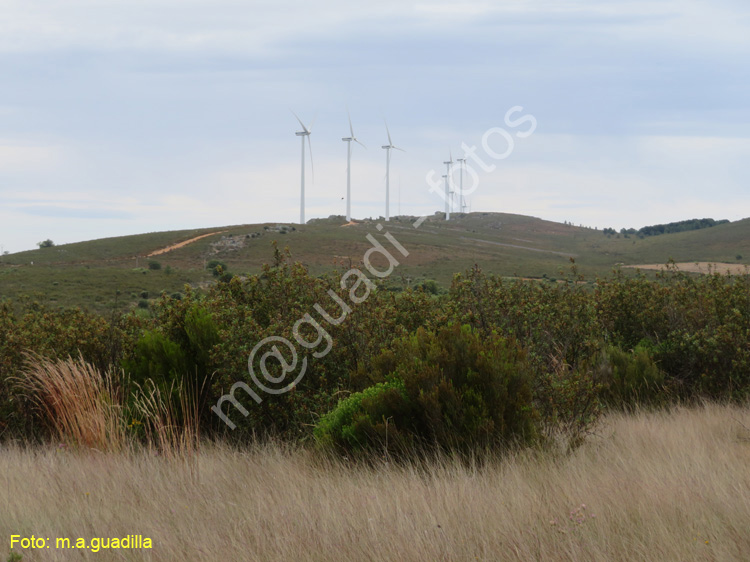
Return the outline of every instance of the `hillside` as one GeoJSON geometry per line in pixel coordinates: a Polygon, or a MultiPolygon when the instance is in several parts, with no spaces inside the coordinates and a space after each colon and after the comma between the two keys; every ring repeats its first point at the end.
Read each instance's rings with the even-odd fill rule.
{"type": "Polygon", "coordinates": [[[379,234],[374,220],[365,220],[346,227],[342,217],[314,220],[305,225],[256,224],[143,234],[63,245],[4,256],[0,262],[0,299],[28,295],[57,306],[82,306],[101,311],[129,308],[164,291],[170,294],[181,291],[186,283],[201,287],[216,280],[205,268],[210,260],[221,260],[235,275],[256,273],[273,258],[273,242],[290,249],[293,259],[301,262],[317,275],[338,266],[358,265],[371,244],[366,237],[370,233],[392,249],[382,234],[389,231],[409,253],[407,258],[394,251],[399,262],[388,282],[399,287],[431,278],[446,287],[454,274],[479,264],[485,271],[511,277],[555,279],[574,257],[580,271],[589,278],[608,275],[617,265],[662,264],[671,258],[678,262],[750,263],[750,218],[705,229],[644,238],[605,235],[602,231],[562,224],[527,216],[499,213],[456,214],[446,223],[439,214],[426,220],[418,229],[413,228],[414,217],[395,217],[379,234]],[[149,269],[149,262],[158,262],[159,269],[149,269]]]}

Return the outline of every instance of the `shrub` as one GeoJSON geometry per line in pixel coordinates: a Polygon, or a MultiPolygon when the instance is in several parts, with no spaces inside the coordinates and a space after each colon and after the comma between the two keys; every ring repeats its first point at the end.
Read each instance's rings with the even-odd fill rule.
{"type": "Polygon", "coordinates": [[[161,267],[161,263],[155,260],[152,260],[148,262],[148,268],[151,270],[160,270],[162,266],[161,267]]]}
{"type": "MultiPolygon", "coordinates": [[[[204,405],[209,388],[208,380],[212,374],[210,356],[212,347],[219,342],[218,331],[209,312],[199,305],[188,301],[169,301],[172,307],[168,312],[175,316],[167,319],[161,329],[144,330],[131,355],[122,363],[134,384],[143,389],[149,381],[156,387],[156,392],[166,400],[172,399],[177,400],[181,389],[195,393],[197,404],[204,405]],[[184,303],[186,306],[177,306],[172,303],[184,303]]],[[[205,420],[210,412],[200,412],[205,420]]],[[[179,404],[173,402],[172,407],[177,411],[179,404]]]]}
{"type": "Polygon", "coordinates": [[[610,346],[602,352],[598,373],[603,387],[603,396],[608,405],[614,407],[653,403],[664,399],[665,391],[664,373],[659,369],[645,345],[641,344],[629,352],[615,346],[610,346]]]}
{"type": "Polygon", "coordinates": [[[218,260],[210,260],[206,266],[207,270],[211,272],[214,277],[219,277],[227,271],[228,267],[225,263],[218,260]]]}
{"type": "Polygon", "coordinates": [[[353,394],[340,402],[334,410],[322,417],[316,426],[314,435],[319,444],[325,447],[337,448],[343,452],[348,451],[377,450],[382,446],[387,453],[392,450],[405,451],[411,443],[408,434],[400,432],[398,428],[409,428],[413,414],[413,407],[406,393],[403,381],[395,380],[376,384],[361,392],[353,394]]]}
{"type": "Polygon", "coordinates": [[[582,444],[585,437],[592,432],[603,412],[601,398],[602,384],[597,381],[596,371],[592,361],[580,361],[573,366],[563,361],[555,360],[551,369],[538,375],[534,382],[534,393],[535,403],[541,418],[541,427],[547,439],[563,438],[566,448],[572,449],[582,444]]]}
{"type": "Polygon", "coordinates": [[[433,280],[426,280],[416,286],[426,292],[433,295],[438,295],[439,289],[437,282],[433,280]]]}
{"type": "Polygon", "coordinates": [[[502,447],[515,442],[532,442],[536,435],[535,414],[532,407],[531,372],[525,353],[515,341],[501,338],[496,333],[484,338],[472,327],[453,324],[434,332],[423,328],[395,342],[392,350],[386,350],[374,361],[371,369],[365,367],[357,376],[372,378],[376,383],[393,385],[379,387],[340,405],[341,410],[325,421],[335,426],[334,420],[343,420],[340,425],[348,430],[335,433],[322,430],[339,449],[350,450],[368,447],[372,450],[373,437],[382,438],[386,419],[393,421],[388,430],[395,435],[394,446],[410,443],[418,444],[419,448],[470,453],[486,448],[502,447]],[[405,395],[395,395],[393,389],[400,389],[402,384],[405,395]]]}

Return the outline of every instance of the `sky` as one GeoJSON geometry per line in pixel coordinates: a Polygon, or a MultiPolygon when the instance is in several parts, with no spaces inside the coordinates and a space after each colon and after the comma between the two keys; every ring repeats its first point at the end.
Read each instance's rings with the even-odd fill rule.
{"type": "Polygon", "coordinates": [[[464,178],[470,210],[516,213],[588,226],[624,228],[702,217],[736,220],[750,216],[750,105],[750,5],[744,0],[609,0],[519,0],[466,2],[229,0],[0,0],[0,251],[22,252],[49,238],[57,244],[146,232],[266,222],[290,223],[300,221],[300,127],[291,111],[312,127],[313,170],[306,154],[306,219],[345,214],[347,107],[358,139],[352,154],[352,211],[355,219],[385,215],[385,120],[396,146],[391,162],[391,214],[426,215],[445,209],[439,193],[447,159],[463,157],[467,147],[476,147],[464,178]]]}

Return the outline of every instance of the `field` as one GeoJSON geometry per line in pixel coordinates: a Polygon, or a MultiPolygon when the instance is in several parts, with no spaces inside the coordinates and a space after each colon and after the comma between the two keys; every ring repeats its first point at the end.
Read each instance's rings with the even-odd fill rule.
{"type": "MultiPolygon", "coordinates": [[[[215,281],[206,269],[207,261],[220,259],[232,274],[254,274],[273,259],[273,242],[282,249],[288,246],[293,259],[305,264],[315,276],[339,266],[359,265],[370,244],[365,236],[376,233],[376,220],[364,220],[342,229],[343,217],[309,221],[305,226],[272,224],[240,225],[138,235],[68,244],[0,257],[0,299],[28,295],[57,307],[82,306],[98,312],[131,309],[148,293],[148,298],[182,291],[185,283],[199,288],[215,281]],[[170,251],[149,257],[154,252],[198,238],[202,238],[170,251]],[[162,269],[150,270],[147,263],[157,260],[162,269]]],[[[750,219],[706,229],[644,238],[605,235],[602,231],[525,216],[500,213],[470,213],[446,222],[438,217],[429,218],[417,229],[413,228],[414,217],[395,217],[386,228],[409,252],[387,281],[395,287],[405,287],[426,280],[435,280],[441,287],[448,287],[453,275],[478,264],[487,272],[509,277],[555,280],[573,257],[587,279],[610,275],[613,269],[624,265],[649,264],[658,266],[672,259],[678,262],[750,263],[750,219]]],[[[628,276],[636,271],[627,269],[628,276]]]]}
{"type": "Polygon", "coordinates": [[[237,452],[226,447],[205,445],[198,455],[179,460],[138,452],[118,454],[68,450],[54,446],[23,448],[5,445],[0,451],[0,526],[6,555],[9,535],[56,537],[121,537],[138,534],[153,540],[152,550],[100,550],[97,554],[50,549],[43,552],[15,549],[25,560],[310,560],[411,560],[624,561],[742,561],[750,550],[750,410],[746,407],[707,405],[664,412],[606,416],[594,436],[573,453],[531,450],[482,466],[469,466],[446,460],[422,466],[354,466],[342,461],[325,460],[302,449],[273,445],[237,452]]]}
{"type": "Polygon", "coordinates": [[[394,220],[379,234],[374,220],[342,227],[339,218],[312,221],[307,225],[247,225],[100,240],[4,256],[0,270],[0,531],[5,537],[0,562],[24,560],[576,560],[747,560],[750,549],[750,345],[750,280],[744,255],[750,256],[750,219],[692,232],[637,238],[514,215],[475,213],[450,222],[431,219],[415,230],[409,217],[394,220]],[[344,282],[377,241],[396,249],[395,238],[404,248],[393,274],[379,285],[344,282]],[[271,353],[255,354],[268,341],[287,342],[293,364],[301,354],[301,373],[293,384],[280,354],[270,377],[262,367],[271,353]],[[150,540],[153,548],[98,548],[124,536],[150,540]],[[83,542],[80,549],[57,549],[57,538],[83,542]],[[19,540],[42,537],[41,552],[19,540]],[[267,388],[256,380],[257,371],[277,387],[267,388]],[[246,407],[229,400],[238,387],[246,407]],[[672,258],[666,274],[653,271],[672,258]],[[213,275],[212,259],[224,264],[213,275]]]}
{"type": "MultiPolygon", "coordinates": [[[[743,275],[746,271],[746,265],[742,264],[715,263],[709,262],[688,262],[686,263],[675,263],[674,266],[677,270],[693,273],[708,274],[706,273],[716,272],[720,274],[743,275]]],[[[636,265],[630,265],[625,267],[645,270],[659,270],[665,268],[664,264],[638,264],[636,265]]]]}

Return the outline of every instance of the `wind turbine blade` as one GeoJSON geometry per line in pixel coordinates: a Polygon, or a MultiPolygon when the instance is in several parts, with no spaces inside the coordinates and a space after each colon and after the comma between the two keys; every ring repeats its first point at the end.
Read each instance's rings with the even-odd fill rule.
{"type": "Polygon", "coordinates": [[[319,114],[316,113],[311,122],[310,125],[309,129],[306,129],[308,133],[312,131],[312,128],[317,118],[317,115],[319,114]]]}
{"type": "Polygon", "coordinates": [[[314,167],[312,151],[311,144],[310,136],[308,133],[307,137],[310,156],[311,173],[311,177],[313,184],[314,182],[314,167]]]}
{"type": "Polygon", "coordinates": [[[390,147],[391,146],[393,146],[390,133],[387,125],[387,121],[384,120],[387,132],[388,139],[390,147]]]}
{"type": "Polygon", "coordinates": [[[350,134],[351,138],[354,138],[353,128],[350,114],[348,109],[347,107],[348,122],[349,120],[350,130],[350,134]]]}
{"type": "Polygon", "coordinates": [[[403,149],[395,146],[392,146],[392,148],[403,152],[407,152],[403,149]]]}
{"type": "Polygon", "coordinates": [[[306,126],[304,124],[296,113],[292,110],[290,110],[298,121],[302,127],[304,131],[309,133],[310,132],[306,126]]]}
{"type": "Polygon", "coordinates": [[[453,163],[452,154],[452,150],[449,149],[449,160],[451,163],[451,164],[453,163]]]}
{"type": "Polygon", "coordinates": [[[367,147],[362,143],[358,140],[356,139],[354,139],[355,142],[359,144],[364,148],[367,149],[367,147]]]}

